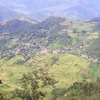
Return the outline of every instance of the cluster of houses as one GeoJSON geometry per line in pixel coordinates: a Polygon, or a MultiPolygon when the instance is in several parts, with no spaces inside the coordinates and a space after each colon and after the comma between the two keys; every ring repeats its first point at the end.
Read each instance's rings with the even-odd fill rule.
{"type": "Polygon", "coordinates": [[[53,49],[47,49],[45,48],[41,50],[40,53],[42,54],[46,54],[50,53],[54,54],[61,53],[71,53],[72,51],[72,50],[67,48],[65,49],[61,49],[59,48],[55,49],[51,50],[53,49]]]}

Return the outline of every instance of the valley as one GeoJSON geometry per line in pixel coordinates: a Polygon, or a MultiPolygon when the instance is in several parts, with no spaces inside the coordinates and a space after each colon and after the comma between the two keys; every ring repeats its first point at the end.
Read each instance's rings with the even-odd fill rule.
{"type": "MultiPolygon", "coordinates": [[[[92,97],[97,98],[93,95],[98,95],[100,94],[99,92],[94,92],[96,93],[90,95],[83,98],[83,94],[79,96],[80,95],[72,96],[74,92],[73,93],[74,89],[72,87],[76,86],[77,87],[77,84],[81,84],[81,81],[83,87],[77,88],[80,89],[81,90],[88,83],[90,87],[90,84],[89,82],[93,82],[95,83],[91,83],[93,85],[95,84],[99,86],[97,79],[100,75],[100,51],[99,53],[100,47],[99,43],[100,39],[99,26],[100,26],[99,22],[85,21],[72,21],[68,19],[64,18],[51,16],[43,21],[39,22],[35,20],[25,17],[18,18],[6,21],[5,23],[0,23],[0,79],[2,82],[2,84],[0,84],[0,100],[27,100],[31,97],[31,99],[30,100],[41,100],[41,98],[32,99],[31,90],[35,93],[38,93],[39,90],[43,91],[39,94],[43,96],[42,92],[46,92],[46,96],[42,99],[45,100],[60,100],[59,97],[62,100],[84,100],[84,98],[87,100],[88,96],[89,97],[93,100],[92,97]],[[30,88],[35,88],[30,86],[30,83],[32,86],[32,80],[35,80],[36,83],[39,83],[35,92],[30,88]],[[52,86],[48,86],[44,85],[42,88],[42,80],[44,83],[44,80],[49,82],[47,84],[52,84],[52,86]],[[25,99],[24,95],[24,92],[28,95],[26,99],[25,99]],[[23,91],[25,87],[28,92],[23,91]],[[29,86],[26,81],[29,79],[29,86]],[[36,75],[33,78],[32,75],[36,75]],[[49,78],[53,76],[53,79],[49,78]],[[23,93],[23,95],[18,95],[22,93],[23,93]],[[15,90],[18,89],[17,93],[15,90]],[[40,70],[42,68],[43,72],[40,70]],[[41,76],[43,78],[38,78],[41,76]],[[56,82],[53,80],[55,78],[56,82]],[[24,82],[26,86],[22,83],[24,82]],[[3,97],[1,96],[6,95],[3,97]],[[35,70],[36,72],[33,71],[35,70]],[[30,80],[31,77],[31,82],[30,80]],[[54,93],[52,92],[55,91],[54,93]],[[67,97],[68,94],[68,99],[67,97]]],[[[98,88],[95,85],[94,90],[98,88]]],[[[98,98],[94,100],[99,100],[98,98]]],[[[77,91],[79,90],[74,90],[77,91]]],[[[99,91],[99,87],[98,90],[99,91]]]]}

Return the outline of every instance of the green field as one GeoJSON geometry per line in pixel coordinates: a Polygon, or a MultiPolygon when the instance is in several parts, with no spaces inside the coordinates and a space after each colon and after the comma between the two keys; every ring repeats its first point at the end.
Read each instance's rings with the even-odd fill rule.
{"type": "MultiPolygon", "coordinates": [[[[75,81],[82,80],[82,75],[81,71],[84,69],[89,69],[87,63],[87,61],[86,60],[71,54],[51,54],[43,55],[39,54],[37,55],[33,58],[28,60],[28,61],[23,64],[16,64],[15,62],[18,60],[24,60],[24,58],[18,55],[17,55],[9,60],[3,59],[0,60],[0,78],[3,82],[4,88],[0,87],[1,88],[4,90],[9,91],[7,90],[12,90],[16,88],[21,88],[20,84],[18,83],[18,79],[20,79],[23,73],[26,73],[32,71],[35,67],[39,68],[43,67],[47,67],[49,70],[49,74],[54,76],[54,78],[58,81],[60,81],[55,85],[58,87],[63,88],[67,87],[66,88],[73,84],[75,81]],[[54,62],[55,57],[57,60],[54,62]]],[[[85,74],[84,72],[83,74],[85,74]]]]}

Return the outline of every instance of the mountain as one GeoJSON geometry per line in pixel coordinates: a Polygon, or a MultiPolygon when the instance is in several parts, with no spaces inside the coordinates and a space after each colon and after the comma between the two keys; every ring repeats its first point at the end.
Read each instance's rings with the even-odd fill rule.
{"type": "MultiPolygon", "coordinates": [[[[49,49],[51,53],[54,49],[60,49],[57,51],[62,52],[72,52],[81,56],[82,55],[86,53],[87,46],[86,44],[86,47],[84,46],[87,42],[88,41],[88,46],[90,46],[92,42],[91,38],[90,40],[87,39],[93,36],[93,35],[96,30],[98,34],[98,32],[97,28],[95,28],[95,31],[93,30],[93,26],[95,27],[100,27],[95,25],[98,25],[94,23],[93,24],[91,28],[91,23],[87,23],[83,22],[84,23],[78,22],[74,22],[68,19],[64,18],[51,16],[44,20],[45,21],[39,22],[38,21],[25,17],[21,17],[4,22],[0,24],[0,30],[1,44],[0,44],[2,48],[1,48],[1,58],[7,56],[9,57],[12,50],[13,50],[14,53],[19,47],[19,50],[20,54],[27,58],[28,57],[30,58],[34,51],[35,54],[38,50],[39,52],[43,50],[43,48],[49,49]],[[13,43],[10,41],[16,40],[17,38],[17,41],[13,43]],[[79,39],[78,33],[80,34],[80,38],[79,39]],[[6,53],[2,53],[4,50],[5,52],[6,53]],[[85,37],[87,40],[84,40],[85,37]],[[30,52],[31,53],[26,53],[26,52],[30,52]],[[8,46],[11,45],[11,47],[8,46]],[[83,28],[86,27],[88,28],[83,28]],[[8,52],[9,49],[9,54],[8,52]],[[73,51],[74,50],[76,51],[73,51]]],[[[94,37],[93,38],[94,40],[94,37]]]]}
{"type": "Polygon", "coordinates": [[[92,19],[88,22],[100,22],[100,17],[96,17],[92,19]]]}
{"type": "Polygon", "coordinates": [[[16,12],[4,6],[0,5],[0,15],[3,21],[4,20],[5,20],[13,18],[20,16],[22,16],[22,14],[16,12]]]}
{"type": "Polygon", "coordinates": [[[5,33],[6,35],[6,33],[14,35],[16,34],[17,35],[22,31],[26,31],[27,29],[27,27],[31,26],[37,23],[37,21],[32,19],[30,19],[26,17],[18,17],[20,18],[13,19],[6,22],[2,22],[0,25],[0,29],[1,29],[0,33],[1,35],[5,33]],[[16,31],[16,29],[17,29],[17,30],[16,31]]]}
{"type": "Polygon", "coordinates": [[[91,12],[87,10],[84,6],[80,5],[76,5],[74,6],[64,10],[65,16],[69,16],[70,19],[79,20],[86,20],[90,18],[92,17],[90,16],[93,16],[91,12]]]}
{"type": "Polygon", "coordinates": [[[58,48],[62,47],[63,48],[64,46],[71,45],[72,43],[72,37],[68,35],[68,33],[61,31],[71,26],[71,21],[64,19],[66,18],[54,17],[52,16],[41,22],[39,22],[25,18],[16,19],[12,20],[2,23],[1,22],[0,29],[0,34],[1,38],[0,43],[2,44],[0,44],[2,48],[1,47],[1,51],[2,53],[5,47],[5,51],[6,53],[3,55],[2,56],[3,58],[6,54],[10,57],[10,53],[8,54],[6,51],[7,50],[8,52],[8,48],[11,52],[11,50],[9,49],[16,50],[18,47],[21,52],[28,52],[28,51],[31,53],[22,53],[22,55],[26,57],[30,57],[31,56],[30,54],[37,52],[39,49],[39,53],[43,48],[58,48]],[[9,44],[10,42],[12,46],[10,48],[6,46],[6,49],[5,46],[6,44],[10,45],[9,44]],[[13,45],[11,41],[16,38],[17,40],[13,45]],[[62,24],[66,21],[67,21],[65,25],[62,24]],[[25,44],[29,44],[29,46],[29,47],[27,47],[28,45],[25,44]],[[56,45],[53,44],[56,43],[56,45]],[[68,21],[68,26],[67,24],[68,21]],[[31,50],[33,51],[30,51],[31,50]],[[29,48],[30,47],[30,49],[29,48]]]}
{"type": "Polygon", "coordinates": [[[24,99],[29,100],[33,100],[32,94],[38,100],[40,98],[44,100],[81,100],[86,100],[90,98],[92,100],[99,100],[100,96],[100,77],[99,79],[100,73],[100,61],[99,63],[100,55],[100,40],[99,35],[100,37],[99,31],[100,23],[94,23],[82,21],[72,21],[68,19],[60,17],[51,16],[44,20],[40,22],[28,17],[22,17],[14,18],[10,20],[1,22],[0,25],[0,91],[0,100],[10,100],[17,99],[22,100],[24,99]],[[34,89],[35,87],[35,91],[33,91],[34,89]]]}
{"type": "MultiPolygon", "coordinates": [[[[19,17],[19,14],[23,14],[22,15],[30,17],[35,19],[42,20],[43,20],[51,16],[60,16],[68,18],[74,20],[88,20],[93,18],[96,17],[100,16],[99,8],[100,4],[100,1],[98,0],[87,0],[89,1],[85,0],[81,1],[82,0],[58,0],[60,1],[54,0],[37,0],[39,1],[35,0],[34,1],[32,0],[14,0],[16,1],[10,0],[7,1],[5,0],[1,1],[0,2],[0,6],[2,5],[4,7],[11,10],[12,12],[13,10],[13,13],[9,15],[12,17],[17,14],[19,17]]],[[[6,17],[7,16],[6,13],[10,11],[5,12],[7,11],[2,10],[4,14],[5,13],[6,17]]]]}

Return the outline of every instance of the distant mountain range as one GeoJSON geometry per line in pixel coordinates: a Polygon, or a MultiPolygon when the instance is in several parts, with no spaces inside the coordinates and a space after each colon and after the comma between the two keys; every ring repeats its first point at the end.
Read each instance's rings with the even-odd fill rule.
{"type": "Polygon", "coordinates": [[[100,22],[100,17],[96,17],[92,19],[88,22],[100,22]]]}
{"type": "Polygon", "coordinates": [[[0,21],[13,18],[20,16],[21,16],[23,15],[13,10],[2,5],[0,5],[0,21]]]}
{"type": "Polygon", "coordinates": [[[0,1],[0,15],[2,18],[3,19],[7,19],[12,18],[18,16],[26,16],[34,18],[38,20],[43,20],[48,17],[51,16],[59,16],[68,18],[74,20],[86,20],[94,18],[92,17],[96,17],[100,16],[100,0],[70,0],[40,0],[13,0],[15,1],[11,0],[2,0],[4,1],[0,1]]]}

